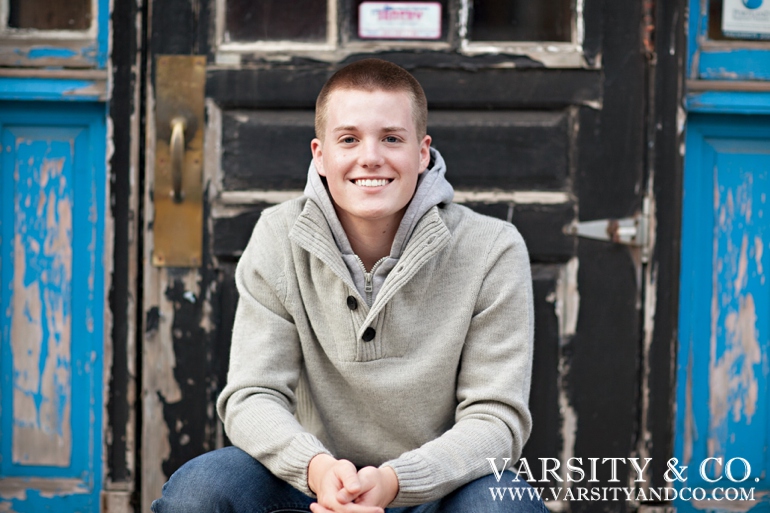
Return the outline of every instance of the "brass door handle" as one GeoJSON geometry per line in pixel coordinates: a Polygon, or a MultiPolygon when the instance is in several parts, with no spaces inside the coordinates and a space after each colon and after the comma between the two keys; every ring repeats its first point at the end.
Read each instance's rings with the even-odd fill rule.
{"type": "Polygon", "coordinates": [[[203,235],[204,231],[203,198],[203,156],[205,120],[206,55],[161,55],[156,57],[154,123],[148,119],[148,127],[153,125],[155,154],[154,183],[149,200],[154,207],[152,222],[152,264],[157,267],[184,268],[199,268],[203,261],[203,235]]]}
{"type": "Polygon", "coordinates": [[[173,195],[173,201],[180,204],[183,200],[182,185],[182,180],[184,164],[185,146],[185,142],[184,131],[186,127],[186,120],[181,117],[174,117],[170,123],[172,129],[170,141],[170,149],[173,195]]]}

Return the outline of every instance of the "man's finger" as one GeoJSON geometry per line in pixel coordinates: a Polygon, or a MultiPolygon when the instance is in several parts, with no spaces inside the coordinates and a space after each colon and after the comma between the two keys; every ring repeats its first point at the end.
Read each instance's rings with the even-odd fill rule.
{"type": "Polygon", "coordinates": [[[378,507],[362,506],[351,503],[349,504],[341,505],[333,510],[325,507],[317,503],[311,503],[310,508],[312,513],[384,513],[383,509],[378,507]]]}
{"type": "Polygon", "coordinates": [[[335,513],[333,512],[335,511],[325,507],[318,503],[311,503],[310,508],[311,512],[314,513],[335,513]]]}
{"type": "Polygon", "coordinates": [[[371,490],[377,483],[372,472],[376,474],[377,470],[373,467],[365,467],[357,472],[357,474],[359,485],[359,489],[357,493],[351,493],[347,487],[344,487],[338,491],[336,496],[338,501],[342,504],[352,502],[359,498],[364,494],[371,490]]]}
{"type": "Polygon", "coordinates": [[[352,463],[345,461],[341,461],[335,468],[338,477],[342,483],[343,488],[351,497],[344,502],[348,502],[359,495],[362,490],[361,485],[356,468],[352,463]]]}

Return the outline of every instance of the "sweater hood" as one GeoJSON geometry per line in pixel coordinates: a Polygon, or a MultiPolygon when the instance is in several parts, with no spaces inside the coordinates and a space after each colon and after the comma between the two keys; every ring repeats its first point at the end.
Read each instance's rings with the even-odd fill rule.
{"type": "Polygon", "coordinates": [[[407,245],[417,223],[433,207],[440,204],[447,204],[452,201],[454,193],[452,186],[445,178],[446,168],[444,160],[437,149],[430,147],[430,161],[427,169],[419,176],[415,192],[405,212],[393,241],[389,255],[377,263],[371,273],[372,284],[371,301],[365,290],[366,272],[360,260],[354,252],[336,213],[331,197],[322,178],[318,173],[312,160],[309,169],[307,182],[304,192],[308,199],[315,202],[321,209],[333,235],[336,244],[362,297],[371,305],[389,272],[394,268],[407,245]]]}

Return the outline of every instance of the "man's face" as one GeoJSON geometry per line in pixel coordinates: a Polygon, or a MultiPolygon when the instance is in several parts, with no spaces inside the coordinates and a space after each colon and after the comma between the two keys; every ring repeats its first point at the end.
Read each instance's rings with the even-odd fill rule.
{"type": "Polygon", "coordinates": [[[418,140],[409,94],[402,92],[394,92],[339,89],[332,92],[328,100],[323,140],[313,139],[311,146],[316,167],[320,175],[326,177],[330,193],[344,226],[346,220],[356,223],[371,221],[391,221],[399,224],[406,206],[415,192],[418,175],[426,169],[429,162],[430,135],[418,140]]]}

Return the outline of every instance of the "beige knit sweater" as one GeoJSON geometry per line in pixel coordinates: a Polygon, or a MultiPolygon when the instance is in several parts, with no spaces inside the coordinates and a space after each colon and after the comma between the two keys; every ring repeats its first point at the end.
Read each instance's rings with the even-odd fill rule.
{"type": "Polygon", "coordinates": [[[510,224],[483,216],[455,204],[430,209],[418,223],[395,269],[390,273],[370,308],[356,289],[319,206],[302,197],[264,211],[237,268],[236,280],[240,296],[234,325],[228,382],[216,405],[230,439],[281,478],[308,495],[307,468],[312,457],[323,451],[358,465],[391,466],[398,476],[400,491],[391,506],[411,506],[439,499],[463,484],[492,472],[486,458],[518,458],[532,428],[528,407],[534,326],[531,274],[527,251],[519,232],[510,224]]]}

